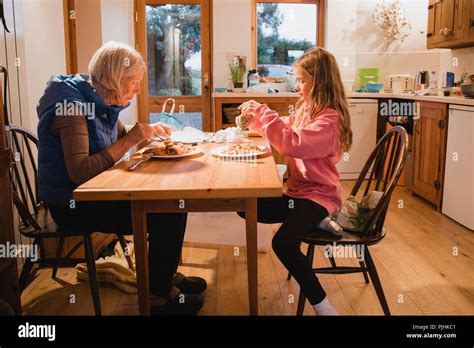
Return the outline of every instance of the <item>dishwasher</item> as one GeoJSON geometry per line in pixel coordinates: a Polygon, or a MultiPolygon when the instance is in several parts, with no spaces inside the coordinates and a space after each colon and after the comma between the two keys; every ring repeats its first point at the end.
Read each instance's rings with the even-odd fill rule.
{"type": "Polygon", "coordinates": [[[474,133],[474,107],[455,105],[450,105],[449,110],[449,117],[447,141],[445,169],[444,187],[442,209],[442,213],[450,217],[454,220],[472,230],[474,229],[474,145],[473,137],[474,133]]]}
{"type": "Polygon", "coordinates": [[[357,179],[363,167],[376,145],[377,125],[378,101],[375,99],[357,99],[348,99],[349,109],[351,120],[351,127],[353,135],[353,140],[351,149],[347,154],[343,154],[340,161],[337,165],[341,180],[357,179]]]}

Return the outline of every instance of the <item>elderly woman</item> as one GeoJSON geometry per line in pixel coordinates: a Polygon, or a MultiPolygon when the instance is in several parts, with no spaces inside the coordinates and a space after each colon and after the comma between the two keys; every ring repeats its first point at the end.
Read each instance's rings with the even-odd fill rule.
{"type": "MultiPolygon", "coordinates": [[[[40,198],[48,204],[54,221],[61,227],[108,233],[130,234],[132,230],[130,203],[126,201],[100,202],[73,202],[72,192],[78,186],[114,165],[130,148],[157,135],[168,136],[172,130],[163,124],[148,124],[138,123],[133,126],[124,126],[118,118],[121,111],[130,105],[129,101],[140,92],[140,83],[145,73],[146,65],[139,53],[129,46],[110,41],[96,52],[89,64],[90,75],[80,74],[67,76],[61,75],[53,77],[49,82],[37,107],[39,118],[38,130],[39,146],[38,190],[40,198]]],[[[148,214],[150,286],[153,314],[196,314],[203,305],[202,293],[206,287],[205,279],[195,277],[188,277],[176,272],[182,247],[187,217],[186,213],[166,214],[148,214]]]]}

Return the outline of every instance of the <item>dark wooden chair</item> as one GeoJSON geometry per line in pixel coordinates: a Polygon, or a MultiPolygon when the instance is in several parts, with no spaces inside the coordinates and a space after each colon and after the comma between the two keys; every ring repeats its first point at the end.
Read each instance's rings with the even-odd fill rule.
{"type": "MultiPolygon", "coordinates": [[[[36,245],[40,253],[38,260],[33,262],[30,257],[26,259],[19,281],[20,292],[26,287],[34,262],[41,267],[53,267],[52,278],[56,278],[58,267],[72,267],[81,262],[86,262],[87,266],[95,311],[95,315],[101,315],[101,309],[95,263],[96,258],[94,254],[90,232],[63,229],[55,224],[50,215],[47,205],[39,199],[37,189],[37,164],[36,159],[38,144],[38,139],[31,131],[19,126],[12,125],[4,127],[11,143],[12,157],[12,174],[11,178],[13,202],[18,212],[21,222],[19,230],[22,235],[33,239],[33,245],[36,245]],[[57,238],[56,258],[46,258],[42,246],[43,240],[49,238],[57,238]],[[82,236],[83,240],[77,243],[62,258],[65,237],[82,236]],[[85,259],[79,258],[71,258],[74,253],[84,244],[85,254],[85,259]]],[[[123,235],[116,235],[124,251],[127,246],[123,235]]],[[[131,258],[127,256],[128,265],[134,272],[134,268],[131,258]]]]}
{"type": "MultiPolygon", "coordinates": [[[[395,188],[403,167],[407,152],[408,139],[406,131],[403,127],[397,126],[389,131],[378,143],[364,166],[351,192],[352,196],[359,200],[374,190],[384,192],[377,205],[371,212],[360,234],[344,230],[342,236],[337,236],[318,228],[302,242],[308,244],[308,250],[306,256],[311,265],[313,264],[315,246],[330,246],[355,247],[363,251],[363,258],[358,260],[360,267],[353,267],[337,266],[333,255],[328,255],[331,267],[317,268],[313,269],[314,273],[336,274],[363,273],[365,282],[369,283],[369,275],[385,315],[389,316],[390,312],[375,265],[368,247],[379,242],[386,236],[384,224],[392,193],[395,188]]],[[[306,298],[300,290],[297,311],[297,315],[303,315],[306,298]]],[[[289,273],[288,280],[292,277],[289,273]]]]}

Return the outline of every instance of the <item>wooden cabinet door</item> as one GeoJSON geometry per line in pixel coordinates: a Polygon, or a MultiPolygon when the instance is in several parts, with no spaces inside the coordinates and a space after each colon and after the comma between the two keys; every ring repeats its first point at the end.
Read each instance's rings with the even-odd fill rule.
{"type": "Polygon", "coordinates": [[[442,103],[421,103],[420,114],[420,119],[415,123],[414,142],[414,159],[413,192],[423,197],[429,201],[439,206],[441,197],[444,167],[446,123],[446,104],[442,103]]]}
{"type": "Polygon", "coordinates": [[[449,7],[449,1],[437,0],[430,0],[428,8],[428,27],[427,38],[428,48],[430,48],[430,45],[435,44],[441,42],[445,40],[445,36],[441,32],[442,28],[445,28],[449,21],[447,17],[448,12],[452,12],[445,9],[449,7]]]}
{"type": "Polygon", "coordinates": [[[473,41],[470,33],[474,33],[474,30],[471,30],[471,23],[474,18],[472,14],[474,10],[474,0],[430,0],[428,10],[428,21],[427,48],[443,48],[460,47],[473,45],[473,41]]]}
{"type": "Polygon", "coordinates": [[[466,15],[469,13],[470,1],[472,0],[453,0],[449,1],[443,1],[450,5],[445,8],[446,12],[447,10],[446,16],[444,16],[446,22],[443,24],[447,25],[439,30],[443,30],[443,36],[445,37],[445,41],[458,40],[463,38],[465,34],[465,30],[467,23],[467,19],[466,15]]]}
{"type": "Polygon", "coordinates": [[[474,0],[470,0],[470,13],[468,26],[469,36],[468,36],[470,41],[474,41],[474,0]]]}

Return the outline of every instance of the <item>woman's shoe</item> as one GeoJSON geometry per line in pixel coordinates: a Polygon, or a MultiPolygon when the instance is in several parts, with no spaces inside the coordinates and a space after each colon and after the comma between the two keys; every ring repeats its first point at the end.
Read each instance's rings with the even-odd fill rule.
{"type": "Polygon", "coordinates": [[[186,294],[175,288],[166,296],[151,295],[151,315],[196,315],[202,307],[204,303],[203,296],[194,294],[186,294]]]}
{"type": "Polygon", "coordinates": [[[180,273],[176,273],[176,274],[172,281],[172,285],[180,289],[183,293],[192,295],[201,294],[207,287],[207,283],[205,279],[198,277],[187,277],[180,273]]]}

